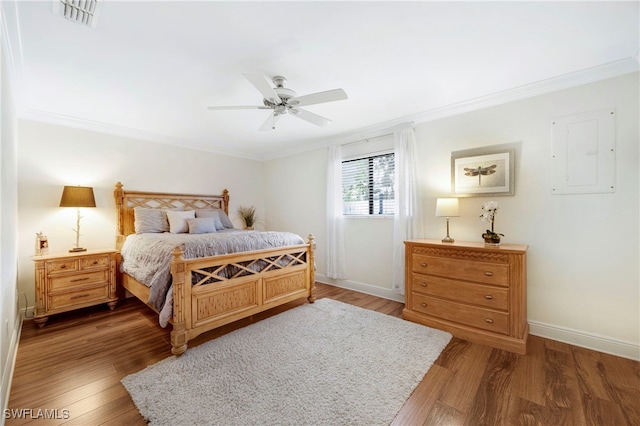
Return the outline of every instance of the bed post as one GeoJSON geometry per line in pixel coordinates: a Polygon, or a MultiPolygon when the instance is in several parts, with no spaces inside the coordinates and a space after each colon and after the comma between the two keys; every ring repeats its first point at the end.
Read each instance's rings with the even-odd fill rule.
{"type": "Polygon", "coordinates": [[[183,355],[187,348],[187,338],[185,312],[185,299],[191,296],[185,294],[186,290],[185,285],[185,264],[183,256],[183,251],[181,247],[176,247],[173,252],[173,258],[171,264],[171,268],[173,292],[173,320],[171,336],[172,353],[177,356],[183,355]]]}
{"type": "Polygon", "coordinates": [[[117,182],[115,186],[114,195],[116,205],[117,213],[117,222],[116,245],[116,249],[119,250],[121,249],[125,239],[124,232],[124,212],[123,208],[124,196],[123,184],[121,182],[117,182]]]}
{"type": "Polygon", "coordinates": [[[313,234],[309,234],[308,239],[309,248],[308,263],[309,270],[310,286],[308,300],[311,303],[315,302],[316,298],[315,273],[315,267],[314,252],[316,248],[315,237],[313,234]]]}
{"type": "Polygon", "coordinates": [[[223,210],[228,216],[229,212],[228,210],[229,206],[229,191],[226,189],[224,189],[223,194],[223,210]]]}

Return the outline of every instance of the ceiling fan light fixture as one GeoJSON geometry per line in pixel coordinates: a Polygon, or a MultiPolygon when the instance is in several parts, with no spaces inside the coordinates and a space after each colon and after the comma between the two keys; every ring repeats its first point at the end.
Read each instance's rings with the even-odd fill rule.
{"type": "Polygon", "coordinates": [[[287,100],[290,98],[296,97],[296,92],[290,89],[282,87],[277,87],[273,89],[279,96],[282,100],[287,100]]]}

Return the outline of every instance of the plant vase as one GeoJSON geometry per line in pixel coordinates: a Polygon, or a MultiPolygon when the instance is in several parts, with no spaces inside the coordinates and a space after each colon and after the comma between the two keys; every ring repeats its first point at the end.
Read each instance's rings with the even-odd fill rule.
{"type": "Polygon", "coordinates": [[[491,201],[483,204],[482,209],[484,212],[480,217],[480,219],[491,224],[491,229],[487,229],[482,235],[485,245],[492,246],[499,246],[501,241],[501,236],[505,235],[494,231],[495,216],[498,209],[498,203],[494,201],[491,201]]]}
{"type": "Polygon", "coordinates": [[[499,234],[493,233],[483,233],[482,236],[484,240],[485,245],[492,246],[499,246],[501,242],[501,238],[499,234]]]}

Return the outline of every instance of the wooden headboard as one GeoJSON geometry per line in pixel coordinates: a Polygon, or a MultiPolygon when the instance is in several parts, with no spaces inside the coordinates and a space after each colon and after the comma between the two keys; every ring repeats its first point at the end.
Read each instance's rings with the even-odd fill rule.
{"type": "Polygon", "coordinates": [[[203,195],[129,191],[124,191],[122,183],[118,182],[115,186],[114,194],[117,211],[117,233],[116,248],[120,250],[126,236],[135,233],[134,222],[134,208],[138,207],[168,209],[182,208],[186,210],[212,208],[219,208],[228,214],[229,200],[229,195],[226,188],[221,195],[203,195]]]}

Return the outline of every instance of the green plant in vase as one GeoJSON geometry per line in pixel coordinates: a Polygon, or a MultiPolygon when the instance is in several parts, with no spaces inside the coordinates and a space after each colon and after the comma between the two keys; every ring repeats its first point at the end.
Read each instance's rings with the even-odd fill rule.
{"type": "Polygon", "coordinates": [[[485,244],[492,245],[499,245],[504,234],[495,232],[494,229],[495,216],[497,212],[498,208],[498,203],[495,201],[490,201],[483,204],[482,208],[484,211],[482,215],[480,215],[480,219],[491,224],[491,230],[487,229],[485,233],[482,234],[485,244]]]}
{"type": "Polygon", "coordinates": [[[245,225],[245,229],[253,229],[253,228],[257,221],[257,217],[256,210],[254,206],[244,207],[246,206],[239,206],[237,211],[239,215],[243,221],[245,225]]]}

